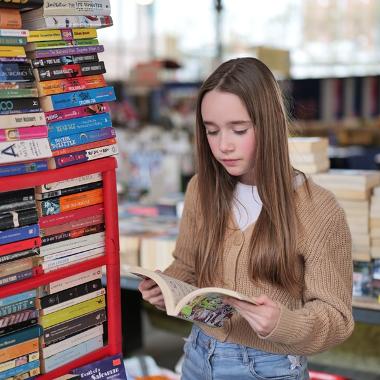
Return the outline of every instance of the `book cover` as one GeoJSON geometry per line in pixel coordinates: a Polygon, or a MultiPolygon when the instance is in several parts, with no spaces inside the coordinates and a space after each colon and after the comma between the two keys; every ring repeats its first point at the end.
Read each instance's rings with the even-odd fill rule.
{"type": "Polygon", "coordinates": [[[112,86],[105,87],[81,91],[77,91],[73,92],[54,95],[48,96],[41,98],[41,103],[42,107],[45,112],[50,111],[81,106],[104,102],[108,102],[116,100],[114,90],[112,86]]]}
{"type": "MultiPolygon", "coordinates": [[[[104,45],[97,45],[95,46],[76,46],[56,48],[52,48],[44,49],[28,52],[28,57],[32,59],[47,58],[60,56],[67,55],[81,55],[86,54],[99,53],[104,51],[104,45]]],[[[24,56],[26,56],[25,50],[26,49],[22,48],[24,52],[24,56]]],[[[0,58],[1,56],[1,49],[0,51],[0,58]]],[[[14,54],[10,55],[14,57],[14,54]]]]}
{"type": "Polygon", "coordinates": [[[96,39],[78,39],[80,40],[62,41],[54,41],[34,42],[28,43],[25,47],[25,52],[29,52],[37,50],[52,49],[60,48],[90,46],[95,46],[99,45],[99,41],[96,39]]]}
{"type": "Polygon", "coordinates": [[[48,138],[48,130],[47,126],[36,126],[34,127],[15,128],[5,129],[0,129],[0,142],[10,141],[27,140],[43,138],[48,138]]]}
{"type": "MultiPolygon", "coordinates": [[[[0,211],[5,210],[3,209],[8,209],[8,205],[12,204],[16,202],[25,202],[34,201],[35,197],[34,190],[34,188],[25,188],[27,189],[14,190],[0,193],[0,211]]],[[[33,202],[30,207],[34,207],[33,202]]],[[[29,208],[29,204],[28,206],[24,208],[29,208]]]]}
{"type": "Polygon", "coordinates": [[[3,335],[15,332],[25,328],[28,328],[36,325],[38,321],[38,319],[36,318],[32,318],[27,320],[26,320],[15,324],[0,328],[0,335],[3,335]]]}
{"type": "Polygon", "coordinates": [[[11,89],[13,88],[7,89],[1,89],[0,87],[0,98],[7,98],[11,99],[16,98],[25,98],[38,97],[38,92],[37,88],[21,88],[11,89]]]}
{"type": "Polygon", "coordinates": [[[32,160],[47,158],[52,156],[52,154],[49,143],[47,138],[41,138],[43,139],[22,140],[11,143],[12,142],[0,142],[0,164],[12,164],[16,162],[32,160]]]}
{"type": "MultiPolygon", "coordinates": [[[[50,198],[73,194],[95,189],[100,188],[102,187],[103,183],[101,180],[100,181],[84,183],[75,186],[67,187],[60,189],[47,192],[41,193],[36,192],[36,196],[35,194],[37,200],[42,200],[50,198]]],[[[1,218],[0,220],[0,226],[1,224],[1,218]]]]}
{"type": "Polygon", "coordinates": [[[58,137],[49,137],[50,146],[52,151],[65,148],[86,144],[91,142],[103,140],[113,138],[117,135],[113,127],[104,127],[104,128],[93,130],[89,130],[81,133],[69,134],[64,136],[58,137]]]}
{"type": "Polygon", "coordinates": [[[18,113],[28,113],[41,112],[42,110],[40,105],[39,98],[18,98],[14,99],[0,99],[0,115],[8,115],[18,113]]]}
{"type": "Polygon", "coordinates": [[[95,141],[80,145],[59,149],[53,151],[53,157],[56,157],[70,154],[82,151],[95,149],[96,148],[101,148],[105,146],[114,145],[118,144],[117,143],[116,138],[108,138],[110,139],[98,140],[100,141],[95,141]]]}
{"type": "Polygon", "coordinates": [[[97,34],[96,29],[88,28],[71,28],[73,29],[67,28],[69,29],[61,29],[39,30],[31,30],[27,38],[28,42],[53,41],[58,40],[65,40],[84,39],[97,38],[97,34]]]}
{"type": "Polygon", "coordinates": [[[103,87],[107,85],[103,75],[91,75],[74,78],[69,78],[57,80],[50,80],[37,83],[37,88],[40,96],[45,96],[58,94],[66,92],[80,91],[94,88],[103,87]]]}
{"type": "Polygon", "coordinates": [[[95,62],[99,61],[97,52],[92,54],[74,55],[67,55],[56,57],[40,59],[33,59],[32,64],[33,68],[37,68],[53,66],[57,65],[70,64],[78,64],[90,62],[95,62]]]}
{"type": "Polygon", "coordinates": [[[48,123],[50,123],[77,118],[110,112],[110,107],[108,103],[99,103],[95,104],[71,108],[63,109],[58,111],[54,111],[46,112],[46,119],[48,123]]]}
{"type": "Polygon", "coordinates": [[[27,300],[31,298],[35,298],[36,296],[36,290],[32,289],[34,290],[29,290],[25,292],[20,293],[10,296],[2,298],[0,298],[0,307],[3,307],[27,300]]]}
{"type": "Polygon", "coordinates": [[[31,225],[12,229],[3,231],[0,231],[0,244],[5,244],[15,242],[21,240],[29,239],[35,237],[39,236],[39,228],[38,224],[34,224],[36,225],[31,225]]]}
{"type": "Polygon", "coordinates": [[[110,15],[111,11],[111,6],[109,0],[84,1],[72,0],[61,1],[53,0],[45,0],[44,5],[42,11],[44,16],[74,15],[110,15]]]}
{"type": "Polygon", "coordinates": [[[0,168],[0,177],[12,176],[17,175],[30,173],[43,171],[48,170],[48,164],[46,160],[44,161],[36,161],[28,163],[21,163],[13,165],[1,165],[0,168]]]}
{"type": "Polygon", "coordinates": [[[17,128],[22,127],[37,126],[41,126],[46,125],[46,120],[45,116],[43,112],[36,113],[27,113],[21,114],[1,115],[0,118],[0,129],[17,128]]]}
{"type": "MultiPolygon", "coordinates": [[[[0,36],[3,37],[27,37],[29,33],[29,31],[25,29],[0,29],[0,36]]],[[[0,5],[1,7],[1,3],[0,1],[0,5]]]]}
{"type": "Polygon", "coordinates": [[[25,48],[24,46],[0,46],[0,57],[17,57],[26,57],[26,53],[25,48]]]}
{"type": "MultiPolygon", "coordinates": [[[[31,89],[35,88],[35,84],[32,82],[0,82],[0,89],[4,90],[5,89],[31,89]]],[[[0,60],[1,63],[21,63],[25,64],[29,62],[27,58],[16,58],[14,57],[10,58],[6,58],[2,57],[0,60]]]]}
{"type": "Polygon", "coordinates": [[[6,255],[20,251],[37,248],[41,245],[41,240],[39,236],[38,237],[10,243],[8,244],[1,245],[1,249],[0,254],[1,256],[6,255]]]}
{"type": "Polygon", "coordinates": [[[9,275],[2,277],[0,277],[0,286],[2,286],[16,282],[21,281],[25,279],[30,278],[35,274],[35,270],[33,269],[29,269],[22,271],[9,275]]]}
{"type": "Polygon", "coordinates": [[[7,347],[13,346],[20,343],[39,337],[42,333],[43,330],[42,330],[41,326],[37,325],[30,328],[18,331],[17,332],[0,337],[0,349],[3,349],[7,347]]]}
{"type": "Polygon", "coordinates": [[[123,358],[121,354],[116,354],[118,355],[109,356],[97,361],[93,362],[89,364],[75,369],[71,371],[71,373],[80,375],[80,379],[85,380],[101,379],[106,380],[127,380],[127,377],[124,365],[123,358]]]}
{"type": "Polygon", "coordinates": [[[34,257],[38,255],[39,253],[39,249],[37,248],[33,248],[35,249],[30,249],[13,253],[6,255],[1,255],[0,258],[0,264],[4,264],[12,262],[21,259],[29,257],[34,257]]]}
{"type": "Polygon", "coordinates": [[[39,340],[40,339],[36,338],[28,341],[23,342],[0,350],[0,362],[3,362],[11,360],[20,356],[35,352],[39,350],[39,340]]]}
{"type": "Polygon", "coordinates": [[[24,258],[5,264],[7,265],[0,265],[0,277],[2,278],[33,268],[34,264],[35,261],[33,257],[26,257],[28,258],[24,258]]]}
{"type": "Polygon", "coordinates": [[[224,297],[230,297],[239,299],[250,303],[255,304],[255,299],[229,289],[212,287],[204,288],[198,288],[186,283],[163,274],[139,267],[124,265],[121,267],[126,272],[137,275],[143,278],[151,278],[161,289],[164,299],[167,314],[173,316],[193,322],[199,322],[204,323],[211,327],[222,327],[225,321],[231,318],[236,312],[234,308],[223,301],[224,297]]]}
{"type": "Polygon", "coordinates": [[[60,323],[49,328],[45,328],[43,334],[41,338],[41,345],[46,346],[55,343],[80,332],[86,330],[92,326],[99,325],[106,321],[107,317],[106,311],[104,308],[91,313],[60,323]]]}
{"type": "Polygon", "coordinates": [[[25,37],[12,37],[14,36],[8,37],[0,36],[0,44],[3,46],[22,46],[26,45],[27,41],[27,38],[25,37]]]}
{"type": "Polygon", "coordinates": [[[38,224],[38,216],[37,212],[35,208],[21,210],[5,212],[0,212],[0,230],[4,230],[12,228],[22,227],[27,225],[38,224]]]}
{"type": "Polygon", "coordinates": [[[28,309],[18,312],[2,317],[0,317],[0,328],[3,328],[17,324],[28,320],[33,319],[38,317],[38,310],[32,309],[28,309]]]}
{"type": "MultiPolygon", "coordinates": [[[[0,82],[30,82],[35,80],[32,68],[30,64],[26,63],[4,63],[0,62],[0,82]]],[[[0,46],[1,44],[1,37],[0,39],[0,46]]]]}

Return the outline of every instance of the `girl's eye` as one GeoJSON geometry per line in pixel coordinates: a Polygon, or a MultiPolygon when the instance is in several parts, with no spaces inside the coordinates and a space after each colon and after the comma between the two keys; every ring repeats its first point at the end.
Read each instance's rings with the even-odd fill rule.
{"type": "Polygon", "coordinates": [[[240,135],[244,135],[247,131],[247,129],[243,130],[234,131],[235,134],[240,135]]]}
{"type": "Polygon", "coordinates": [[[219,132],[217,131],[212,131],[206,130],[206,134],[209,135],[215,135],[219,132]]]}

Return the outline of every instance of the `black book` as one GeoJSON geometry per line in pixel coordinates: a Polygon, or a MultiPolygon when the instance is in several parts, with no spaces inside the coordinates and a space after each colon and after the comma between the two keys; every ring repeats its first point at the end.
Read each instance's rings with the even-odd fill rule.
{"type": "Polygon", "coordinates": [[[93,62],[98,62],[99,60],[97,52],[92,54],[78,55],[68,55],[56,57],[36,59],[33,59],[32,62],[33,68],[37,68],[53,66],[58,65],[77,64],[93,62]]]}
{"type": "Polygon", "coordinates": [[[101,279],[97,279],[92,281],[70,288],[64,290],[60,292],[40,298],[39,302],[39,306],[43,309],[78,297],[82,296],[86,294],[94,292],[97,290],[102,288],[101,279]]]}
{"type": "Polygon", "coordinates": [[[28,201],[33,200],[35,199],[34,190],[34,188],[28,188],[24,189],[21,189],[16,191],[0,192],[0,205],[8,204],[16,202],[28,201]]]}
{"type": "Polygon", "coordinates": [[[31,65],[27,63],[28,64],[22,63],[0,63],[0,82],[32,82],[35,80],[31,65]]]}
{"type": "Polygon", "coordinates": [[[0,99],[0,115],[5,115],[23,113],[41,112],[43,111],[40,105],[38,96],[37,98],[27,98],[5,99],[0,99]]]}
{"type": "Polygon", "coordinates": [[[2,212],[0,214],[0,230],[4,230],[12,228],[21,227],[27,225],[38,224],[38,216],[37,211],[34,207],[30,209],[25,209],[16,211],[2,212]]]}
{"type": "Polygon", "coordinates": [[[11,325],[1,328],[0,329],[0,336],[1,336],[26,328],[28,328],[37,324],[38,320],[37,318],[34,318],[24,321],[11,325]]]}

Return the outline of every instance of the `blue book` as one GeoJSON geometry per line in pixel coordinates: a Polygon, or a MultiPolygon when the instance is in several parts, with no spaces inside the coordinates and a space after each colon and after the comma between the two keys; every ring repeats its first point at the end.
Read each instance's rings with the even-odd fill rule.
{"type": "Polygon", "coordinates": [[[11,165],[1,165],[0,168],[0,177],[10,176],[23,174],[42,171],[48,170],[48,165],[46,160],[44,161],[39,161],[27,163],[22,163],[11,165]]]}
{"type": "Polygon", "coordinates": [[[40,325],[36,325],[34,326],[26,329],[20,330],[14,333],[8,334],[4,336],[0,337],[0,349],[1,349],[21,343],[32,339],[37,338],[42,335],[43,330],[41,326],[40,325]]]}
{"type": "Polygon", "coordinates": [[[127,378],[122,355],[118,354],[119,355],[110,356],[75,369],[71,371],[72,374],[79,375],[81,380],[90,380],[94,379],[111,380],[126,380],[127,378]]]}
{"type": "Polygon", "coordinates": [[[117,135],[113,127],[107,127],[109,128],[104,128],[86,132],[60,137],[49,139],[51,150],[56,150],[69,147],[86,144],[91,142],[113,138],[117,135]]]}
{"type": "Polygon", "coordinates": [[[39,367],[40,365],[40,361],[38,360],[34,360],[34,361],[21,365],[19,365],[15,367],[0,373],[0,380],[8,379],[9,378],[29,371],[39,367]]]}
{"type": "Polygon", "coordinates": [[[97,114],[95,115],[60,121],[54,123],[50,123],[48,127],[48,133],[49,139],[64,136],[95,130],[107,127],[112,127],[111,117],[109,113],[104,113],[102,114],[97,114]]]}
{"type": "Polygon", "coordinates": [[[87,341],[72,347],[68,349],[58,353],[48,358],[41,362],[42,372],[44,373],[49,372],[63,365],[100,348],[103,347],[103,340],[102,336],[97,336],[87,341]]]}
{"type": "Polygon", "coordinates": [[[9,275],[5,276],[0,278],[0,286],[1,286],[16,282],[21,281],[28,278],[32,277],[34,273],[34,270],[32,269],[27,269],[27,270],[19,272],[9,275]]]}
{"type": "Polygon", "coordinates": [[[5,306],[0,306],[0,317],[2,317],[6,315],[11,314],[35,307],[35,298],[31,298],[21,301],[17,302],[13,304],[5,306]]]}
{"type": "Polygon", "coordinates": [[[9,305],[26,300],[31,298],[35,298],[36,296],[36,290],[34,289],[35,290],[31,290],[21,293],[17,294],[4,298],[0,298],[0,307],[9,305]]]}
{"type": "Polygon", "coordinates": [[[42,97],[40,101],[44,112],[87,105],[104,102],[108,102],[116,100],[114,89],[111,85],[110,86],[92,89],[65,93],[42,97]]]}
{"type": "Polygon", "coordinates": [[[25,226],[2,231],[0,231],[0,245],[10,243],[35,237],[39,237],[39,227],[38,223],[33,225],[25,226]]]}

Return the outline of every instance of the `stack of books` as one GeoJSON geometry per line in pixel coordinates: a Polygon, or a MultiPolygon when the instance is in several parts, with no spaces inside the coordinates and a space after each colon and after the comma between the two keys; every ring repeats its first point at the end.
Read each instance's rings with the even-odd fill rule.
{"type": "MultiPolygon", "coordinates": [[[[39,94],[41,106],[46,115],[48,130],[48,135],[53,158],[49,160],[49,169],[59,168],[95,159],[117,154],[116,135],[111,122],[109,102],[115,100],[115,95],[113,87],[107,85],[103,75],[106,71],[103,61],[99,61],[98,53],[104,50],[103,46],[98,43],[96,25],[92,27],[68,28],[60,29],[61,25],[59,21],[55,29],[30,30],[26,47],[27,55],[31,60],[39,94]]],[[[66,2],[50,0],[44,2],[43,8],[23,13],[24,26],[30,27],[30,23],[40,14],[43,20],[47,14],[55,18],[64,17],[75,17],[79,15],[101,16],[110,14],[109,1],[85,2],[74,1],[70,0],[66,2]]]]}
{"type": "Polygon", "coordinates": [[[44,328],[40,340],[41,372],[46,373],[71,361],[103,347],[103,324],[106,320],[106,305],[105,290],[101,284],[102,268],[96,268],[51,283],[39,289],[37,304],[39,315],[38,323],[44,328]]]}
{"type": "MultiPolygon", "coordinates": [[[[0,177],[21,174],[28,172],[47,170],[47,158],[52,156],[47,137],[48,133],[45,117],[40,104],[34,76],[30,62],[26,59],[25,46],[27,42],[28,30],[22,29],[21,14],[19,9],[1,8],[0,13],[0,177]]],[[[10,6],[10,2],[3,2],[0,4],[10,6]]]]}
{"type": "Polygon", "coordinates": [[[375,259],[380,259],[380,186],[374,188],[373,193],[371,198],[370,211],[370,224],[371,246],[371,257],[375,259]]]}
{"type": "Polygon", "coordinates": [[[347,221],[351,231],[353,248],[353,256],[354,260],[363,261],[369,261],[371,257],[370,220],[370,199],[373,188],[380,184],[380,172],[376,171],[366,170],[334,169],[326,173],[321,173],[312,175],[312,179],[318,184],[333,192],[346,213],[347,221]]]}
{"type": "Polygon", "coordinates": [[[328,138],[312,137],[294,137],[289,139],[289,149],[290,159],[293,167],[307,174],[317,173],[327,171],[330,167],[330,163],[328,155],[328,138]]]}
{"type": "Polygon", "coordinates": [[[105,245],[105,235],[102,178],[100,173],[94,174],[44,185],[36,189],[37,209],[40,217],[39,222],[41,230],[40,264],[44,273],[104,255],[105,245]]]}

